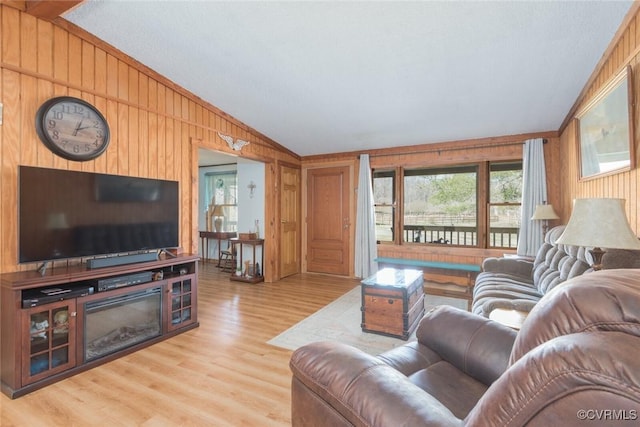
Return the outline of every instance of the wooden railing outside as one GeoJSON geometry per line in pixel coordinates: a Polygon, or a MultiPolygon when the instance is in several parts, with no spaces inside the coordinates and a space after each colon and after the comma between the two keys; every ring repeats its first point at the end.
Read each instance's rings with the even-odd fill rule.
{"type": "MultiPolygon", "coordinates": [[[[469,226],[416,225],[404,225],[403,242],[420,243],[428,243],[470,246],[476,246],[478,242],[477,227],[469,226]]],[[[490,247],[503,248],[516,248],[519,234],[519,227],[492,227],[489,232],[489,243],[490,247]]]]}

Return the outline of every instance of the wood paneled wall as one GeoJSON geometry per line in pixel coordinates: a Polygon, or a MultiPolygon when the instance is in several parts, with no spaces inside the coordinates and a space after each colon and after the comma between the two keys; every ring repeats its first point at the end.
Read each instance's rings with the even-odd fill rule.
{"type": "Polygon", "coordinates": [[[638,193],[639,187],[638,156],[640,145],[640,20],[638,4],[634,4],[627,21],[618,32],[618,36],[594,73],[590,83],[583,92],[572,111],[576,111],[581,108],[606,85],[608,81],[627,65],[631,65],[633,77],[634,121],[633,126],[635,130],[634,140],[635,148],[636,168],[628,171],[583,181],[579,180],[578,145],[576,127],[572,115],[566,120],[560,135],[560,156],[562,160],[561,203],[558,213],[565,224],[570,217],[573,199],[589,197],[613,197],[626,199],[627,217],[636,234],[640,234],[640,210],[638,193]]]}
{"type": "MultiPolygon", "coordinates": [[[[11,6],[0,5],[0,100],[4,107],[3,122],[0,126],[0,269],[5,272],[36,268],[32,265],[17,265],[17,165],[26,165],[175,180],[180,182],[180,243],[185,252],[197,253],[197,151],[198,147],[233,153],[217,135],[217,131],[252,142],[242,150],[243,157],[270,163],[266,170],[266,201],[274,200],[277,179],[273,165],[283,160],[289,164],[300,164],[299,157],[247,126],[101,41],[68,23],[52,23],[39,19],[11,6]],[[35,113],[39,106],[49,98],[63,95],[75,96],[93,103],[107,118],[111,131],[111,142],[106,152],[97,159],[87,162],[68,161],[54,155],[39,141],[34,128],[35,113]]],[[[276,209],[270,205],[265,208],[265,236],[275,236],[276,209]]],[[[273,240],[266,245],[265,262],[275,266],[277,246],[273,240]]]]}

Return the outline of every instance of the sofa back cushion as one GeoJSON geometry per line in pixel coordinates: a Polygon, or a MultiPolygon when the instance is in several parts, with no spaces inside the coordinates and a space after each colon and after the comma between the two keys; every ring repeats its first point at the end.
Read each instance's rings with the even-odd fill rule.
{"type": "Polygon", "coordinates": [[[528,316],[516,338],[510,358],[510,365],[537,346],[558,337],[575,333],[593,331],[609,331],[622,332],[640,338],[640,269],[616,269],[599,271],[576,277],[558,286],[547,294],[537,303],[528,316]]]}
{"type": "Polygon", "coordinates": [[[545,235],[545,242],[540,249],[534,262],[533,277],[534,284],[540,293],[544,294],[559,284],[564,282],[569,279],[581,275],[590,270],[585,249],[583,247],[559,245],[554,242],[560,237],[566,226],[562,225],[553,228],[545,235]]]}

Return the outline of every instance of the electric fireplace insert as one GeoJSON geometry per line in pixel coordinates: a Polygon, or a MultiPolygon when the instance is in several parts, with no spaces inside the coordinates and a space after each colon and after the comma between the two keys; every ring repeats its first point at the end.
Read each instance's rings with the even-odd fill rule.
{"type": "Polygon", "coordinates": [[[84,361],[90,361],[161,335],[162,331],[162,299],[161,286],[85,303],[84,316],[84,361]]]}

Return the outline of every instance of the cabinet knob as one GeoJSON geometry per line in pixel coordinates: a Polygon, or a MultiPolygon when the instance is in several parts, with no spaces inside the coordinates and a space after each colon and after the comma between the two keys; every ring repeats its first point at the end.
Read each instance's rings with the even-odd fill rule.
{"type": "Polygon", "coordinates": [[[74,311],[70,313],[71,318],[72,317],[76,317],[77,316],[77,312],[74,311]]]}

